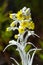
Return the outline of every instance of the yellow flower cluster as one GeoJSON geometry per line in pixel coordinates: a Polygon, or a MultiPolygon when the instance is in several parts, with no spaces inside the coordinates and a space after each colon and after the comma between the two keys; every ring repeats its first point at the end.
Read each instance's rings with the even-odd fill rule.
{"type": "Polygon", "coordinates": [[[27,27],[29,29],[27,30],[32,29],[32,31],[35,27],[33,21],[27,22],[29,21],[22,21],[20,24],[19,32],[20,34],[24,32],[27,27]]]}
{"type": "MultiPolygon", "coordinates": [[[[35,26],[33,22],[31,17],[30,8],[27,8],[26,7],[22,8],[20,11],[16,12],[18,13],[10,14],[10,18],[14,20],[15,21],[17,22],[15,23],[16,22],[12,22],[10,25],[10,27],[15,27],[15,26],[18,22],[20,24],[18,28],[19,34],[25,33],[23,32],[27,29],[30,30],[28,29],[33,30],[34,30],[35,26]]],[[[13,37],[18,38],[18,36],[16,35],[13,37]]],[[[8,27],[7,30],[8,32],[8,27]]]]}
{"type": "Polygon", "coordinates": [[[20,26],[24,28],[33,29],[34,29],[34,25],[33,21],[27,22],[29,21],[24,21],[20,23],[20,26]]]}

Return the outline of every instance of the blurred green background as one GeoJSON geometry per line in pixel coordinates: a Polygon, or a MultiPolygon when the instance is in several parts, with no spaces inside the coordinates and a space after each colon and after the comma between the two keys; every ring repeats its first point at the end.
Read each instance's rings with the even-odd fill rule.
{"type": "MultiPolygon", "coordinates": [[[[42,48],[43,50],[43,0],[0,0],[0,65],[11,65],[11,61],[13,62],[11,59],[10,61],[10,56],[11,56],[17,59],[18,61],[19,62],[21,61],[19,55],[19,53],[15,51],[16,47],[14,46],[9,47],[5,52],[4,54],[3,52],[3,48],[4,50],[5,46],[9,44],[9,42],[8,44],[9,40],[14,39],[13,37],[13,33],[12,35],[13,32],[6,32],[6,28],[9,26],[12,21],[9,17],[9,13],[15,13],[25,6],[30,8],[31,10],[31,15],[33,20],[35,24],[35,33],[39,35],[40,37],[40,39],[36,37],[32,38],[31,36],[30,41],[32,41],[38,48],[42,48]],[[18,59],[19,59],[20,60],[18,60],[18,59]]],[[[34,59],[33,65],[43,65],[43,51],[39,51],[41,52],[37,52],[34,59]]],[[[32,46],[27,46],[25,50],[26,50],[27,53],[28,49],[32,46]]],[[[20,63],[20,64],[21,64],[22,63],[20,63]]],[[[16,64],[15,63],[15,65],[16,65],[16,64]]]]}

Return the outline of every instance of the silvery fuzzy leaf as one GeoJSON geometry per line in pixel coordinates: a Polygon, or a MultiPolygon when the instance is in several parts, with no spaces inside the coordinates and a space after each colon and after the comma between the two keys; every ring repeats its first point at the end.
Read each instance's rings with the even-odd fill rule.
{"type": "Polygon", "coordinates": [[[12,13],[14,14],[11,14],[13,20],[14,20],[18,19],[16,17],[16,13],[12,13]]]}
{"type": "Polygon", "coordinates": [[[29,44],[36,48],[36,47],[33,43],[29,42],[25,44],[29,44]]]}
{"type": "Polygon", "coordinates": [[[28,33],[25,39],[25,42],[27,42],[27,40],[31,35],[34,36],[34,35],[38,37],[39,39],[40,37],[36,34],[33,32],[35,31],[28,31],[28,33]]]}
{"type": "Polygon", "coordinates": [[[13,62],[14,60],[16,64],[19,65],[20,65],[14,58],[10,57],[11,60],[12,58],[13,62]]]}
{"type": "Polygon", "coordinates": [[[27,8],[25,7],[23,7],[22,10],[23,14],[25,12],[27,8]]]}
{"type": "Polygon", "coordinates": [[[14,30],[13,31],[16,29],[18,29],[18,27],[10,27],[12,26],[8,27],[8,31],[14,30]]]}
{"type": "Polygon", "coordinates": [[[14,45],[16,45],[18,49],[19,47],[22,51],[24,48],[24,46],[17,42],[13,40],[11,40],[10,42],[9,40],[9,45],[8,45],[4,48],[3,53],[9,46],[14,45]]]}
{"type": "Polygon", "coordinates": [[[19,28],[17,27],[11,27],[11,31],[12,29],[13,31],[19,28]]]}
{"type": "Polygon", "coordinates": [[[26,16],[32,14],[30,12],[30,8],[27,8],[25,7],[21,9],[24,16],[25,15],[26,16]]]}
{"type": "Polygon", "coordinates": [[[17,49],[19,52],[21,58],[22,64],[23,65],[27,65],[27,60],[28,62],[27,57],[25,51],[20,49],[21,48],[17,48],[17,49]]]}
{"type": "Polygon", "coordinates": [[[8,47],[12,45],[16,45],[17,47],[17,42],[16,42],[13,40],[8,42],[11,43],[5,47],[3,51],[4,52],[8,47]]]}
{"type": "Polygon", "coordinates": [[[12,65],[14,65],[13,62],[12,65]]]}
{"type": "Polygon", "coordinates": [[[28,64],[28,65],[32,65],[34,56],[36,52],[36,49],[33,53],[29,63],[28,64]]]}
{"type": "Polygon", "coordinates": [[[28,59],[28,65],[32,65],[33,59],[35,54],[37,50],[43,50],[41,49],[33,48],[35,49],[30,49],[27,54],[27,58],[29,54],[29,53],[33,51],[34,51],[31,58],[30,57],[30,62],[28,59]]]}

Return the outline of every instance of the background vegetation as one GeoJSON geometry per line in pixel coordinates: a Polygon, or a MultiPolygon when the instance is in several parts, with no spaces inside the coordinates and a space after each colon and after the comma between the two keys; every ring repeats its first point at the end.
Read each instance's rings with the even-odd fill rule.
{"type": "MultiPolygon", "coordinates": [[[[9,42],[9,40],[10,40],[15,38],[13,38],[14,32],[6,32],[6,27],[8,27],[10,23],[13,21],[9,18],[9,13],[16,13],[17,11],[24,7],[24,6],[29,7],[31,9],[31,15],[32,15],[32,18],[35,24],[35,33],[37,33],[40,36],[40,39],[36,37],[30,37],[30,39],[29,40],[32,41],[38,48],[42,48],[43,49],[43,0],[0,0],[0,65],[11,65],[11,61],[13,62],[12,60],[10,60],[10,56],[11,56],[18,60],[19,63],[21,60],[20,60],[19,53],[14,50],[17,48],[15,46],[12,46],[7,49],[5,53],[3,53],[3,50],[7,44],[9,44],[8,42],[9,42]],[[12,34],[13,33],[13,34],[12,34]],[[19,60],[18,59],[19,59],[19,60]]],[[[39,52],[37,52],[34,59],[33,65],[37,65],[38,64],[38,65],[43,65],[43,51],[39,52]]],[[[27,46],[26,51],[28,51],[28,48],[30,48],[31,46],[27,46]]],[[[16,65],[16,64],[15,64],[16,65]]]]}

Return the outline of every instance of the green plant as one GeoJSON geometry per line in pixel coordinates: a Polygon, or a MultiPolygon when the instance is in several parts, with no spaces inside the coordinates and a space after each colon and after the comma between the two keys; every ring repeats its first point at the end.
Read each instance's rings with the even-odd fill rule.
{"type": "MultiPolygon", "coordinates": [[[[39,47],[39,49],[32,43],[28,41],[27,43],[27,40],[31,35],[34,36],[40,37],[36,34],[35,34],[34,30],[35,26],[33,22],[31,17],[30,8],[25,7],[23,8],[19,11],[17,13],[11,14],[10,13],[10,18],[14,20],[13,21],[10,25],[10,27],[9,27],[5,30],[10,32],[11,31],[18,31],[18,33],[14,35],[14,37],[16,40],[17,41],[13,40],[9,41],[10,44],[6,46],[4,50],[3,49],[3,53],[8,47],[12,45],[16,45],[17,47],[16,51],[19,51],[20,57],[21,57],[22,65],[32,65],[33,59],[35,54],[37,50],[41,50],[39,47]],[[30,51],[26,52],[25,49],[27,45],[31,45],[35,48],[28,50],[30,51]],[[33,50],[32,57],[30,53],[31,52],[32,52],[33,50]],[[26,36],[25,38],[23,37],[26,36]]],[[[11,57],[9,58],[15,61],[17,65],[21,65],[13,58],[11,57]]],[[[11,64],[13,65],[13,63],[11,64]]]]}

